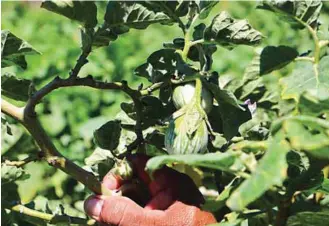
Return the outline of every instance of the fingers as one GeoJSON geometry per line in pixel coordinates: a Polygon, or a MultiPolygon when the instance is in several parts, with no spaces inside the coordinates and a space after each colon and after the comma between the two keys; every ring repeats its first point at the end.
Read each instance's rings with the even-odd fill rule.
{"type": "Polygon", "coordinates": [[[152,199],[144,208],[144,209],[153,210],[164,210],[166,209],[175,201],[173,195],[173,191],[170,189],[172,188],[169,188],[165,190],[160,192],[152,198],[152,199]]]}
{"type": "Polygon", "coordinates": [[[108,172],[103,179],[102,183],[109,189],[112,190],[116,190],[121,187],[124,181],[119,177],[115,175],[111,172],[108,172]]]}

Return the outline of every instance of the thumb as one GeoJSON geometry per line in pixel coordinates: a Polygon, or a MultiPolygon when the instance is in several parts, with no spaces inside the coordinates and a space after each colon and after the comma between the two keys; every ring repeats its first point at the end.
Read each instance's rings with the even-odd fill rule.
{"type": "Polygon", "coordinates": [[[125,197],[119,196],[91,196],[86,200],[84,204],[85,212],[91,217],[99,222],[107,224],[124,226],[133,225],[142,225],[143,218],[145,220],[145,216],[144,210],[133,201],[125,197]]]}

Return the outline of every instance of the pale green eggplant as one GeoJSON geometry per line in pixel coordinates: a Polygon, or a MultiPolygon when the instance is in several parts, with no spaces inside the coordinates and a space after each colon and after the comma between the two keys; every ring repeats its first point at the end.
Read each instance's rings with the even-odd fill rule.
{"type": "MultiPolygon", "coordinates": [[[[187,83],[178,86],[174,89],[172,99],[173,97],[173,102],[177,110],[188,104],[191,102],[195,92],[195,86],[194,82],[190,82],[192,83],[187,83]]],[[[201,98],[201,105],[207,114],[208,113],[210,112],[213,106],[213,96],[211,92],[204,87],[202,87],[201,98]]]]}

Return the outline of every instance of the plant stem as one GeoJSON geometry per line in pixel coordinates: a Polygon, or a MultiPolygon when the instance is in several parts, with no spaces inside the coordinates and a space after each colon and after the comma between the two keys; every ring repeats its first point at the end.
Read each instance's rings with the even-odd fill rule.
{"type": "Polygon", "coordinates": [[[298,57],[293,60],[298,61],[309,61],[313,63],[314,63],[314,57],[298,57]]]}
{"type": "Polygon", "coordinates": [[[60,223],[76,224],[83,225],[94,225],[96,221],[82,218],[67,216],[69,215],[56,215],[45,213],[25,207],[24,205],[16,205],[10,208],[12,211],[32,217],[38,218],[45,221],[53,224],[60,223]]]}
{"type": "Polygon", "coordinates": [[[88,63],[88,62],[87,58],[91,51],[91,48],[86,51],[83,51],[78,59],[76,64],[73,69],[72,69],[70,73],[70,77],[77,77],[82,67],[87,63],[88,63]]]}
{"type": "Polygon", "coordinates": [[[191,41],[190,43],[190,47],[194,46],[195,45],[204,43],[206,41],[203,39],[199,39],[201,40],[191,41]]]}

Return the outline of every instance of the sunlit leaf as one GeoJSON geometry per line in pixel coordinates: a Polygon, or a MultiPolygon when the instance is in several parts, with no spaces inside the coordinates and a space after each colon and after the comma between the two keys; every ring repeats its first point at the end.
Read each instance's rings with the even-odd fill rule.
{"type": "Polygon", "coordinates": [[[7,30],[2,30],[1,33],[1,68],[8,67],[13,65],[17,65],[23,69],[27,69],[27,63],[25,59],[25,55],[41,54],[33,48],[30,44],[23,40],[17,37],[9,31],[7,30]]]}
{"type": "Polygon", "coordinates": [[[303,28],[305,26],[301,23],[305,23],[315,28],[318,24],[318,19],[322,6],[322,0],[301,0],[297,1],[285,0],[265,0],[257,7],[259,8],[275,12],[275,13],[279,14],[282,18],[290,23],[294,26],[299,28],[303,28]]]}
{"type": "Polygon", "coordinates": [[[97,8],[94,2],[92,1],[79,1],[63,0],[65,1],[59,0],[48,0],[43,2],[42,1],[41,7],[52,12],[62,15],[70,19],[75,20],[80,22],[86,27],[92,27],[96,26],[97,22],[97,8]]]}
{"type": "Polygon", "coordinates": [[[290,76],[282,78],[280,82],[283,86],[282,95],[281,93],[283,99],[287,99],[292,98],[298,99],[299,95],[304,92],[310,89],[319,89],[322,87],[327,90],[329,86],[329,56],[324,56],[320,61],[318,67],[318,76],[315,75],[313,64],[310,62],[297,62],[294,70],[290,76]]]}
{"type": "Polygon", "coordinates": [[[130,28],[141,29],[145,29],[150,25],[156,23],[167,24],[172,21],[167,15],[161,12],[157,12],[153,9],[144,5],[139,2],[128,2],[110,1],[107,6],[106,14],[104,18],[105,22],[105,26],[114,30],[116,34],[121,34],[129,31],[130,28]]]}
{"type": "Polygon", "coordinates": [[[150,159],[147,163],[146,168],[148,172],[152,172],[158,169],[167,164],[176,163],[181,163],[186,164],[191,166],[202,167],[213,169],[221,170],[229,172],[235,172],[244,168],[239,158],[239,153],[235,152],[228,152],[224,153],[216,152],[218,153],[201,154],[179,155],[158,156],[150,159]]]}

